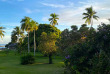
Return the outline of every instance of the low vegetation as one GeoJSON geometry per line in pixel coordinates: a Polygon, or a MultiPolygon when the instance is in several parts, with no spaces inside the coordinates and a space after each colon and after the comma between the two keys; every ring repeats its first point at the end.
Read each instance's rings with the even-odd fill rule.
{"type": "Polygon", "coordinates": [[[30,54],[27,54],[21,57],[21,63],[22,65],[31,64],[35,63],[35,57],[34,56],[30,54]]]}
{"type": "Polygon", "coordinates": [[[63,74],[64,70],[63,65],[64,67],[64,64],[62,60],[63,58],[59,56],[55,56],[51,57],[54,58],[53,61],[54,63],[50,65],[48,63],[48,59],[49,61],[48,57],[44,57],[44,55],[39,52],[37,52],[35,58],[35,62],[34,64],[22,65],[21,66],[21,62],[20,60],[23,55],[18,54],[16,51],[9,51],[7,55],[5,52],[6,51],[0,51],[0,59],[1,57],[0,64],[0,74],[37,74],[35,73],[41,74],[45,74],[43,73],[48,74],[63,74]]]}

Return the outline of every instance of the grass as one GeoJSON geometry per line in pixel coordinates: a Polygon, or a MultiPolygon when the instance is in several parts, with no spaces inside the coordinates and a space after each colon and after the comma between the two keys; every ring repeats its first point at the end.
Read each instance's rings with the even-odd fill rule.
{"type": "Polygon", "coordinates": [[[64,70],[63,65],[64,67],[64,63],[62,62],[62,58],[58,56],[53,56],[53,64],[48,64],[48,57],[44,57],[41,53],[36,53],[35,59],[36,57],[36,63],[29,65],[21,65],[20,63],[20,59],[21,55],[17,54],[16,53],[16,56],[14,52],[8,52],[8,54],[6,54],[7,52],[0,51],[0,74],[63,74],[64,70]]]}

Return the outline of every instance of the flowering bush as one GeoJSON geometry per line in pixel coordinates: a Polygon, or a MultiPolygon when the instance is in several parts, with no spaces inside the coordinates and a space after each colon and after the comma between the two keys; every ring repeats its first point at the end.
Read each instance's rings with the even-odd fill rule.
{"type": "Polygon", "coordinates": [[[69,66],[70,64],[70,55],[66,55],[68,56],[65,56],[65,60],[64,61],[66,66],[69,66]]]}

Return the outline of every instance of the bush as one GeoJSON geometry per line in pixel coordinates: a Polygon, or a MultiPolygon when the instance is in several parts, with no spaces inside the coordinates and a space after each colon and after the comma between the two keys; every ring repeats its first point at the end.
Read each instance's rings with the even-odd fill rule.
{"type": "Polygon", "coordinates": [[[65,72],[63,73],[68,74],[110,74],[110,25],[102,24],[102,26],[99,26],[98,30],[96,31],[98,32],[93,31],[92,33],[92,29],[89,33],[85,40],[86,41],[83,41],[79,43],[77,43],[73,45],[70,48],[70,45],[67,49],[66,47],[65,61],[64,59],[65,67],[65,72]]]}
{"type": "Polygon", "coordinates": [[[87,52],[88,47],[86,43],[81,43],[77,44],[70,48],[67,49],[72,51],[70,52],[69,50],[69,53],[66,57],[65,55],[65,59],[64,62],[66,67],[65,72],[65,74],[86,74],[87,73],[88,74],[88,69],[89,69],[88,65],[89,67],[88,62],[89,60],[88,59],[89,55],[88,57],[87,52]]]}
{"type": "Polygon", "coordinates": [[[22,65],[31,64],[35,63],[35,59],[33,55],[29,54],[26,55],[21,57],[21,63],[22,65]]]}

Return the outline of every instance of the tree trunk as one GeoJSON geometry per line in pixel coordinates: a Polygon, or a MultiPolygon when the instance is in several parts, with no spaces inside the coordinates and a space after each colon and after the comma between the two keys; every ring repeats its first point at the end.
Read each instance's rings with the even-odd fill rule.
{"type": "Polygon", "coordinates": [[[34,57],[35,55],[36,46],[35,37],[35,29],[34,31],[34,57]]]}
{"type": "Polygon", "coordinates": [[[52,54],[50,52],[49,57],[49,64],[52,64],[52,54]]]}
{"type": "Polygon", "coordinates": [[[17,37],[17,43],[19,43],[19,34],[17,37]]]}
{"type": "Polygon", "coordinates": [[[92,30],[93,21],[93,17],[92,15],[91,22],[91,28],[92,30]]]}
{"type": "Polygon", "coordinates": [[[29,41],[29,31],[28,34],[28,54],[30,52],[29,41]]]}

